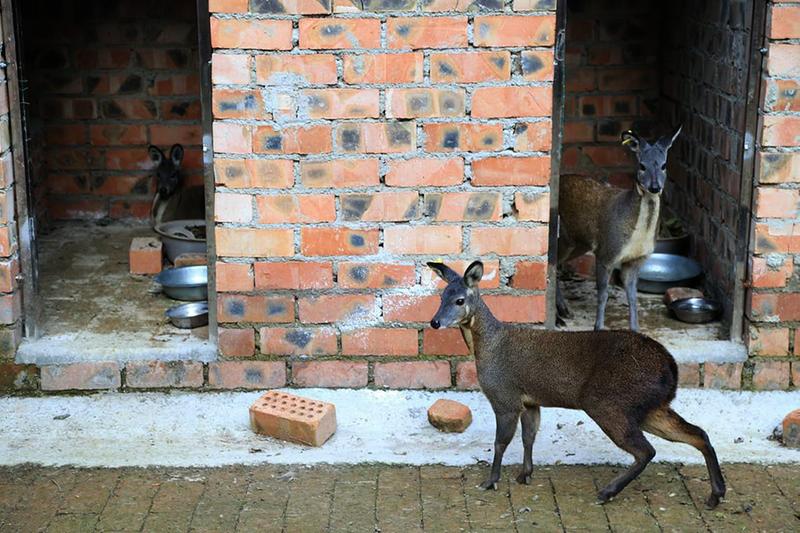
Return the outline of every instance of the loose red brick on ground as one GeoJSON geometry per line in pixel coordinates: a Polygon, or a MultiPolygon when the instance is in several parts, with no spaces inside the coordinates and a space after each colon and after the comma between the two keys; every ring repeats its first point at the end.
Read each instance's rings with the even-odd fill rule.
{"type": "Polygon", "coordinates": [[[439,399],[427,410],[428,421],[435,427],[441,431],[450,433],[451,432],[462,433],[468,428],[472,421],[472,415],[469,407],[459,402],[445,399],[439,399]]]}
{"type": "Polygon", "coordinates": [[[783,432],[783,436],[782,438],[784,445],[795,448],[800,448],[800,409],[796,409],[788,414],[784,419],[782,424],[783,432]]]}
{"type": "Polygon", "coordinates": [[[131,243],[129,253],[129,260],[130,272],[133,274],[156,274],[161,272],[163,259],[162,252],[162,243],[158,238],[152,237],[135,237],[131,243]]]}
{"type": "Polygon", "coordinates": [[[250,418],[252,429],[258,433],[280,439],[315,446],[321,446],[336,430],[336,421],[335,406],[329,403],[309,399],[291,394],[271,390],[256,400],[250,408],[250,418]]]}

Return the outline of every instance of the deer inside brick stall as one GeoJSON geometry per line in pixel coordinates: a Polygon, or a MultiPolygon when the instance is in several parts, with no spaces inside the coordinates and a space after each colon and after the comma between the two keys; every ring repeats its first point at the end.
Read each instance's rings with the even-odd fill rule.
{"type": "MultiPolygon", "coordinates": [[[[594,252],[596,263],[597,308],[595,330],[603,329],[610,277],[614,268],[619,267],[629,306],[629,325],[634,332],[639,330],[636,299],[639,269],[654,249],[660,211],[660,197],[666,181],[666,165],[668,152],[681,130],[679,126],[674,133],[650,143],[631,131],[623,133],[621,142],[636,154],[638,162],[635,187],[629,191],[608,186],[587,176],[571,175],[561,176],[559,190],[559,220],[558,265],[589,252],[594,252]]],[[[571,317],[561,290],[557,286],[557,305],[559,320],[571,317]]]]}
{"type": "Polygon", "coordinates": [[[158,147],[151,145],[148,149],[148,154],[156,166],[157,188],[151,210],[151,221],[155,227],[163,222],[174,220],[188,220],[205,219],[205,195],[203,186],[193,186],[185,187],[183,181],[180,170],[184,154],[184,149],[180,144],[176,144],[171,147],[169,158],[158,147]]]}
{"type": "Polygon", "coordinates": [[[476,260],[467,269],[463,277],[442,263],[427,263],[447,284],[441,296],[440,306],[431,322],[432,328],[458,326],[475,359],[479,385],[491,404],[496,418],[496,431],[494,457],[489,477],[480,487],[494,490],[500,478],[502,457],[516,430],[518,420],[521,416],[524,462],[516,482],[530,484],[532,471],[532,448],[539,426],[541,406],[584,410],[615,444],[633,456],[635,461],[631,467],[613,480],[598,493],[599,500],[606,503],[642,472],[655,455],[655,450],[642,432],[646,431],[671,441],[686,443],[698,449],[704,455],[711,482],[711,494],[705,503],[713,509],[725,493],[725,485],[715,452],[706,433],[700,428],[687,422],[669,407],[677,388],[677,365],[667,350],[654,340],[632,331],[589,331],[571,332],[534,329],[498,321],[481,298],[478,286],[483,274],[483,264],[476,260]]]}

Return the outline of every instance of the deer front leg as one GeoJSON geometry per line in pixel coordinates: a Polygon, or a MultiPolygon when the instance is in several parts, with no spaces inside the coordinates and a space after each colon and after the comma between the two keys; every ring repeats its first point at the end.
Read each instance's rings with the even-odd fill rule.
{"type": "Polygon", "coordinates": [[[603,330],[604,324],[605,310],[608,298],[608,286],[610,278],[610,269],[598,261],[596,265],[597,306],[597,312],[594,330],[603,330]]]}
{"type": "Polygon", "coordinates": [[[639,271],[645,259],[633,261],[621,265],[621,277],[626,294],[629,306],[629,322],[631,331],[639,332],[637,300],[637,287],[639,275],[639,271]]]}
{"type": "Polygon", "coordinates": [[[479,485],[484,490],[492,489],[496,491],[498,482],[501,476],[501,465],[503,456],[506,449],[513,437],[516,430],[517,421],[519,420],[519,412],[505,412],[501,413],[495,412],[496,420],[496,434],[493,461],[489,478],[479,485]]]}

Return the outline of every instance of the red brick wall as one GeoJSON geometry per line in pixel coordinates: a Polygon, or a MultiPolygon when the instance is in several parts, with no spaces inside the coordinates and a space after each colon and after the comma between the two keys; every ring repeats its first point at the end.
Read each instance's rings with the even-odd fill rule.
{"type": "Polygon", "coordinates": [[[172,2],[77,0],[54,2],[43,0],[26,0],[22,6],[31,137],[35,158],[33,181],[37,184],[37,210],[44,219],[147,218],[154,189],[146,147],[151,143],[167,148],[174,143],[183,143],[187,149],[185,165],[188,181],[201,183],[201,138],[196,9],[194,0],[177,0],[172,2]]]}
{"type": "Polygon", "coordinates": [[[748,316],[751,321],[749,340],[750,353],[754,356],[753,382],[762,388],[787,388],[791,378],[790,367],[794,370],[793,384],[798,387],[800,372],[800,337],[796,334],[800,323],[800,287],[795,268],[800,252],[800,194],[797,189],[800,183],[800,2],[770,3],[767,31],[768,40],[762,91],[762,115],[753,210],[753,235],[749,282],[752,288],[748,295],[748,316]]]}
{"type": "MultiPolygon", "coordinates": [[[[530,323],[543,322],[550,174],[552,49],[555,23],[553,0],[515,0],[513,6],[489,0],[475,4],[451,2],[393,2],[317,2],[212,1],[213,88],[220,348],[223,357],[255,359],[248,367],[274,375],[275,364],[287,365],[286,381],[298,385],[402,387],[474,386],[474,371],[457,330],[435,331],[426,327],[438,304],[437,284],[424,262],[440,258],[461,268],[478,256],[488,265],[483,294],[501,319],[530,323]]],[[[223,361],[210,370],[219,381],[242,372],[241,364],[223,361]]]]}

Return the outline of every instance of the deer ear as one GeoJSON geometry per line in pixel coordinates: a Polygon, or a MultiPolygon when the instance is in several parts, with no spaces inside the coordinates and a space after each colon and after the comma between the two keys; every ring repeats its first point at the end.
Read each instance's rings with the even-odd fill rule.
{"type": "Polygon", "coordinates": [[[640,141],[638,135],[631,130],[629,130],[622,133],[621,138],[621,142],[623,146],[627,146],[632,152],[638,153],[639,149],[640,141]]]}
{"type": "Polygon", "coordinates": [[[473,287],[477,285],[481,280],[483,276],[484,268],[483,263],[479,261],[474,261],[466,270],[464,276],[464,280],[465,284],[469,287],[473,287]]]}
{"type": "Polygon", "coordinates": [[[164,155],[162,151],[157,147],[151,144],[148,148],[148,154],[151,160],[158,165],[163,161],[164,155]]]}
{"type": "Polygon", "coordinates": [[[450,283],[456,280],[460,279],[459,274],[444,264],[439,262],[428,262],[427,264],[437,275],[439,277],[448,283],[450,283]]]}
{"type": "Polygon", "coordinates": [[[669,149],[680,134],[682,129],[682,125],[679,125],[675,131],[669,136],[665,136],[659,139],[659,143],[665,150],[669,149]]]}
{"type": "Polygon", "coordinates": [[[170,158],[176,167],[180,166],[184,156],[184,149],[181,144],[176,144],[172,146],[170,153],[170,158]]]}

